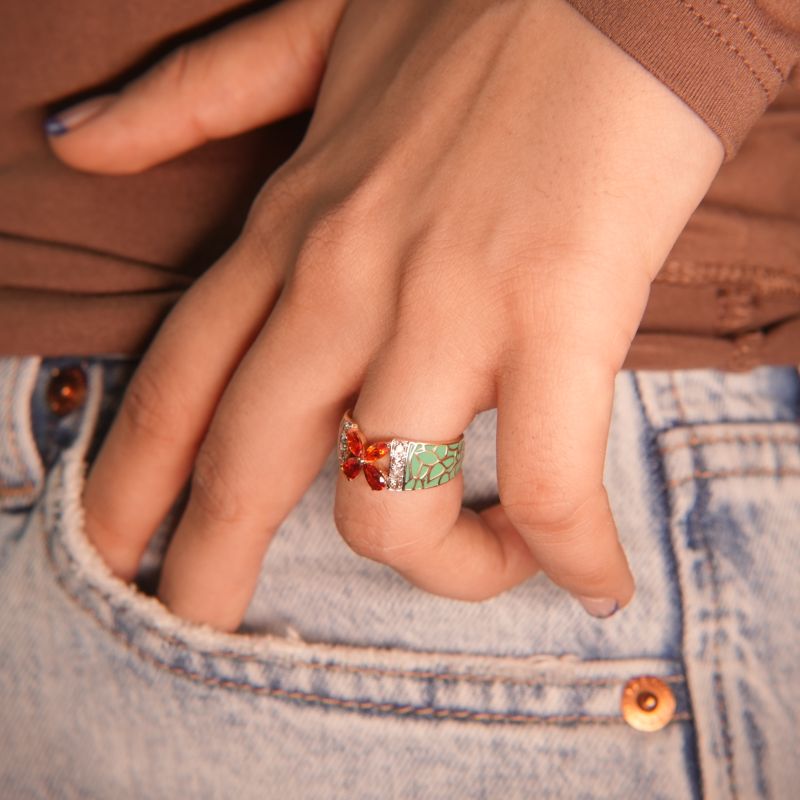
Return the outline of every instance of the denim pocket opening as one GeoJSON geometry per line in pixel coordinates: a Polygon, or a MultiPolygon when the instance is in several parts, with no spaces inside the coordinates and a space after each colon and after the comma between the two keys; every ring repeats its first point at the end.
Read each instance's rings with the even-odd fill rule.
{"type": "Polygon", "coordinates": [[[539,724],[625,724],[620,711],[620,694],[629,678],[647,674],[659,677],[673,688],[678,704],[673,723],[690,721],[683,674],[675,660],[658,658],[584,660],[573,654],[540,654],[523,658],[307,642],[293,637],[223,633],[175,617],[158,600],[115,578],[84,535],[80,495],[84,467],[78,454],[70,454],[51,472],[44,511],[47,556],[58,584],[81,611],[136,658],[197,684],[298,702],[374,714],[496,723],[539,724]]]}

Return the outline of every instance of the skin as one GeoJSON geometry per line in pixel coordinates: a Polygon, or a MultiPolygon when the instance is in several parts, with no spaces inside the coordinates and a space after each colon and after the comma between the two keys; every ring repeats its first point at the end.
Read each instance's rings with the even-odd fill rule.
{"type": "Polygon", "coordinates": [[[395,436],[432,441],[455,440],[478,412],[496,407],[499,504],[479,513],[462,508],[463,476],[429,492],[372,492],[364,480],[338,479],[333,514],[337,528],[354,552],[388,565],[424,591],[472,602],[493,597],[541,571],[573,595],[628,605],[635,587],[603,487],[603,469],[615,381],[645,308],[651,282],[723,161],[722,143],[695,113],[563,0],[403,0],[289,0],[176,52],[116,96],[101,97],[71,112],[70,132],[50,140],[57,157],[77,169],[108,174],[133,174],[199,145],[314,107],[310,129],[296,152],[267,182],[253,204],[241,237],[175,306],[141,363],[85,487],[86,533],[117,576],[131,580],[148,540],[191,475],[191,497],[166,554],[158,595],[177,616],[235,631],[249,603],[272,535],[317,474],[335,445],[340,416],[349,406],[369,442],[395,436]]]}

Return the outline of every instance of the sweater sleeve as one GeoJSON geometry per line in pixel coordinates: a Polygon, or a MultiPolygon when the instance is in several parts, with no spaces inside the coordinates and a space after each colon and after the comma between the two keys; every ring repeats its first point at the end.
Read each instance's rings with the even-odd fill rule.
{"type": "Polygon", "coordinates": [[[726,162],[733,158],[751,127],[775,98],[786,81],[800,85],[800,68],[795,69],[800,57],[800,0],[624,0],[567,0],[577,11],[666,85],[702,118],[724,144],[726,162]]]}

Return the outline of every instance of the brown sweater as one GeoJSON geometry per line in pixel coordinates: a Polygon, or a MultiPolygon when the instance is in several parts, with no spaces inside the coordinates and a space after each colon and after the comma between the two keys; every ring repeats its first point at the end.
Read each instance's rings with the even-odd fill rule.
{"type": "MultiPolygon", "coordinates": [[[[212,30],[253,7],[238,0],[147,0],[121,4],[97,0],[42,0],[34,10],[24,0],[7,0],[0,29],[0,354],[140,353],[179,294],[235,239],[257,189],[300,141],[309,116],[305,114],[229,140],[213,143],[138,176],[108,177],[77,173],[60,164],[50,153],[41,130],[42,119],[54,106],[118,86],[181,41],[212,30]]],[[[800,0],[568,0],[578,11],[668,86],[705,120],[725,144],[726,162],[670,253],[654,284],[649,303],[625,366],[629,368],[717,367],[736,371],[760,364],[800,364],[800,68],[800,0]]]]}

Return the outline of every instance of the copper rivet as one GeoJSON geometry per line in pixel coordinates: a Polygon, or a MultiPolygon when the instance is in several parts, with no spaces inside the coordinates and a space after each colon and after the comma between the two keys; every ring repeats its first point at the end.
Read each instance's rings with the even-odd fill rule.
{"type": "Polygon", "coordinates": [[[621,708],[624,719],[632,727],[640,731],[653,732],[666,726],[674,716],[676,705],[674,694],[668,685],[662,680],[653,676],[641,676],[629,680],[626,684],[622,693],[621,708]]]}
{"type": "Polygon", "coordinates": [[[80,408],[85,400],[87,384],[85,372],[78,366],[59,369],[54,369],[51,374],[46,393],[49,408],[56,416],[65,416],[80,408]]]}

